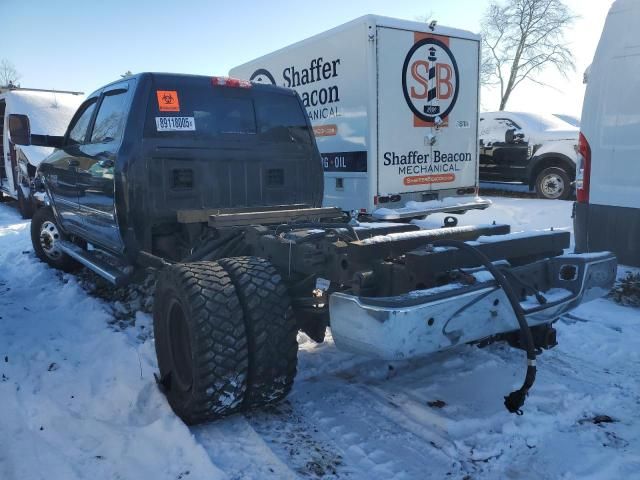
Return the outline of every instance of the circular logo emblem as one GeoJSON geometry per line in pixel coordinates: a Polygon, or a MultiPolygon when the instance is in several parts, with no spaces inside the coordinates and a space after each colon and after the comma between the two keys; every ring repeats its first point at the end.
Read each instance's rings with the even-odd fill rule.
{"type": "Polygon", "coordinates": [[[459,88],[459,73],[456,61],[447,45],[441,41],[433,38],[428,38],[419,41],[410,49],[404,61],[402,75],[402,84],[405,100],[415,116],[426,122],[435,122],[437,117],[443,120],[452,111],[457,99],[459,88]]]}
{"type": "Polygon", "coordinates": [[[250,76],[250,81],[258,83],[276,85],[275,79],[268,70],[264,69],[258,69],[250,76]]]}

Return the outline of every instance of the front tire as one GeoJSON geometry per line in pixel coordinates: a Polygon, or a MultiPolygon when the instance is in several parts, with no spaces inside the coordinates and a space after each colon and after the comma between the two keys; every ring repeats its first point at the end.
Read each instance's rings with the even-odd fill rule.
{"type": "Polygon", "coordinates": [[[287,396],[293,385],[297,367],[297,326],[286,287],[277,271],[267,260],[256,257],[222,258],[219,262],[228,273],[236,288],[244,314],[249,350],[249,376],[245,404],[247,408],[259,407],[278,402],[287,396]]]}
{"type": "Polygon", "coordinates": [[[67,272],[71,272],[77,270],[81,265],[74,260],[69,256],[60,250],[58,242],[67,240],[67,238],[58,225],[52,210],[50,207],[44,207],[37,210],[33,216],[30,229],[32,244],[37,257],[42,261],[57,269],[67,272]]]}
{"type": "Polygon", "coordinates": [[[538,198],[547,199],[555,199],[564,200],[568,199],[571,193],[571,181],[569,176],[566,171],[558,167],[549,167],[542,170],[538,175],[536,181],[536,193],[538,198]]]}
{"type": "Polygon", "coordinates": [[[190,425],[211,421],[239,410],[242,406],[247,386],[249,359],[246,333],[242,311],[235,288],[227,272],[217,262],[198,262],[171,266],[162,270],[157,281],[153,310],[155,345],[160,372],[160,383],[173,410],[184,422],[190,425]]]}

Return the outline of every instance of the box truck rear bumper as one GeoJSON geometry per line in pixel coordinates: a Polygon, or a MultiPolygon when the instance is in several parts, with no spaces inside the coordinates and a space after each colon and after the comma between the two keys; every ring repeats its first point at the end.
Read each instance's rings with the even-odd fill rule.
{"type": "Polygon", "coordinates": [[[463,213],[469,210],[484,210],[490,206],[493,202],[477,197],[472,200],[467,199],[456,202],[454,198],[446,198],[442,201],[412,202],[407,206],[399,208],[380,208],[373,211],[372,216],[377,219],[389,221],[423,217],[437,213],[463,213]]]}
{"type": "MultiPolygon", "coordinates": [[[[336,345],[344,350],[391,360],[411,358],[450,348],[461,344],[479,341],[499,334],[519,330],[518,322],[505,293],[485,270],[474,276],[480,280],[472,285],[454,284],[427,290],[414,291],[401,296],[380,298],[364,298],[341,293],[331,294],[330,301],[331,330],[336,345]]],[[[532,285],[546,285],[547,289],[542,294],[546,303],[540,301],[532,294],[521,298],[526,320],[531,327],[550,323],[582,303],[601,297],[609,292],[615,281],[617,264],[616,257],[608,252],[598,254],[582,255],[565,255],[514,268],[508,268],[512,274],[532,285]]]]}

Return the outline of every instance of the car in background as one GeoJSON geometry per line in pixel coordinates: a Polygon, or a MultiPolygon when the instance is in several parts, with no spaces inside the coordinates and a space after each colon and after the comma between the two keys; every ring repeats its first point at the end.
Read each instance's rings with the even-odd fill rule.
{"type": "Polygon", "coordinates": [[[579,141],[578,169],[576,179],[576,193],[577,201],[574,206],[574,227],[576,252],[590,252],[603,249],[615,252],[621,263],[640,267],[640,88],[640,36],[635,28],[640,20],[640,4],[635,0],[617,0],[610,9],[592,64],[585,74],[586,88],[579,141]]]}
{"type": "Polygon", "coordinates": [[[568,199],[573,191],[572,183],[575,179],[576,157],[579,129],[551,114],[543,114],[500,111],[502,112],[488,112],[480,114],[479,131],[480,155],[480,180],[491,182],[515,182],[527,185],[541,198],[552,199],[568,199]]]}
{"type": "Polygon", "coordinates": [[[580,117],[574,115],[568,114],[564,114],[554,113],[553,115],[561,120],[565,121],[565,122],[578,128],[580,127],[580,123],[581,123],[580,117]]]}
{"type": "Polygon", "coordinates": [[[76,109],[84,98],[83,92],[62,91],[12,87],[1,87],[0,92],[0,201],[10,198],[17,200],[17,206],[23,218],[30,218],[33,212],[32,185],[37,168],[44,158],[52,152],[53,148],[42,145],[49,136],[62,135],[76,109]],[[33,135],[33,142],[29,145],[16,145],[10,134],[12,124],[20,121],[29,127],[33,135]]]}

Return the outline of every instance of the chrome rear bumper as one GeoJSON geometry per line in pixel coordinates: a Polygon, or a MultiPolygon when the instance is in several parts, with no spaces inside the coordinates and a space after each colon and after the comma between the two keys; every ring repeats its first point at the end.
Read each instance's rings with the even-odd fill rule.
{"type": "MultiPolygon", "coordinates": [[[[453,284],[426,290],[415,291],[397,297],[365,298],[339,293],[332,294],[329,301],[332,335],[337,346],[345,350],[390,360],[412,358],[518,329],[517,319],[504,291],[491,279],[470,285],[453,284]]],[[[617,263],[616,257],[607,251],[599,254],[565,255],[537,262],[551,287],[543,293],[547,303],[540,303],[533,295],[521,302],[528,325],[533,326],[553,322],[560,316],[581,304],[607,294],[615,283],[617,263]]],[[[479,278],[488,278],[486,273],[479,278]]]]}

